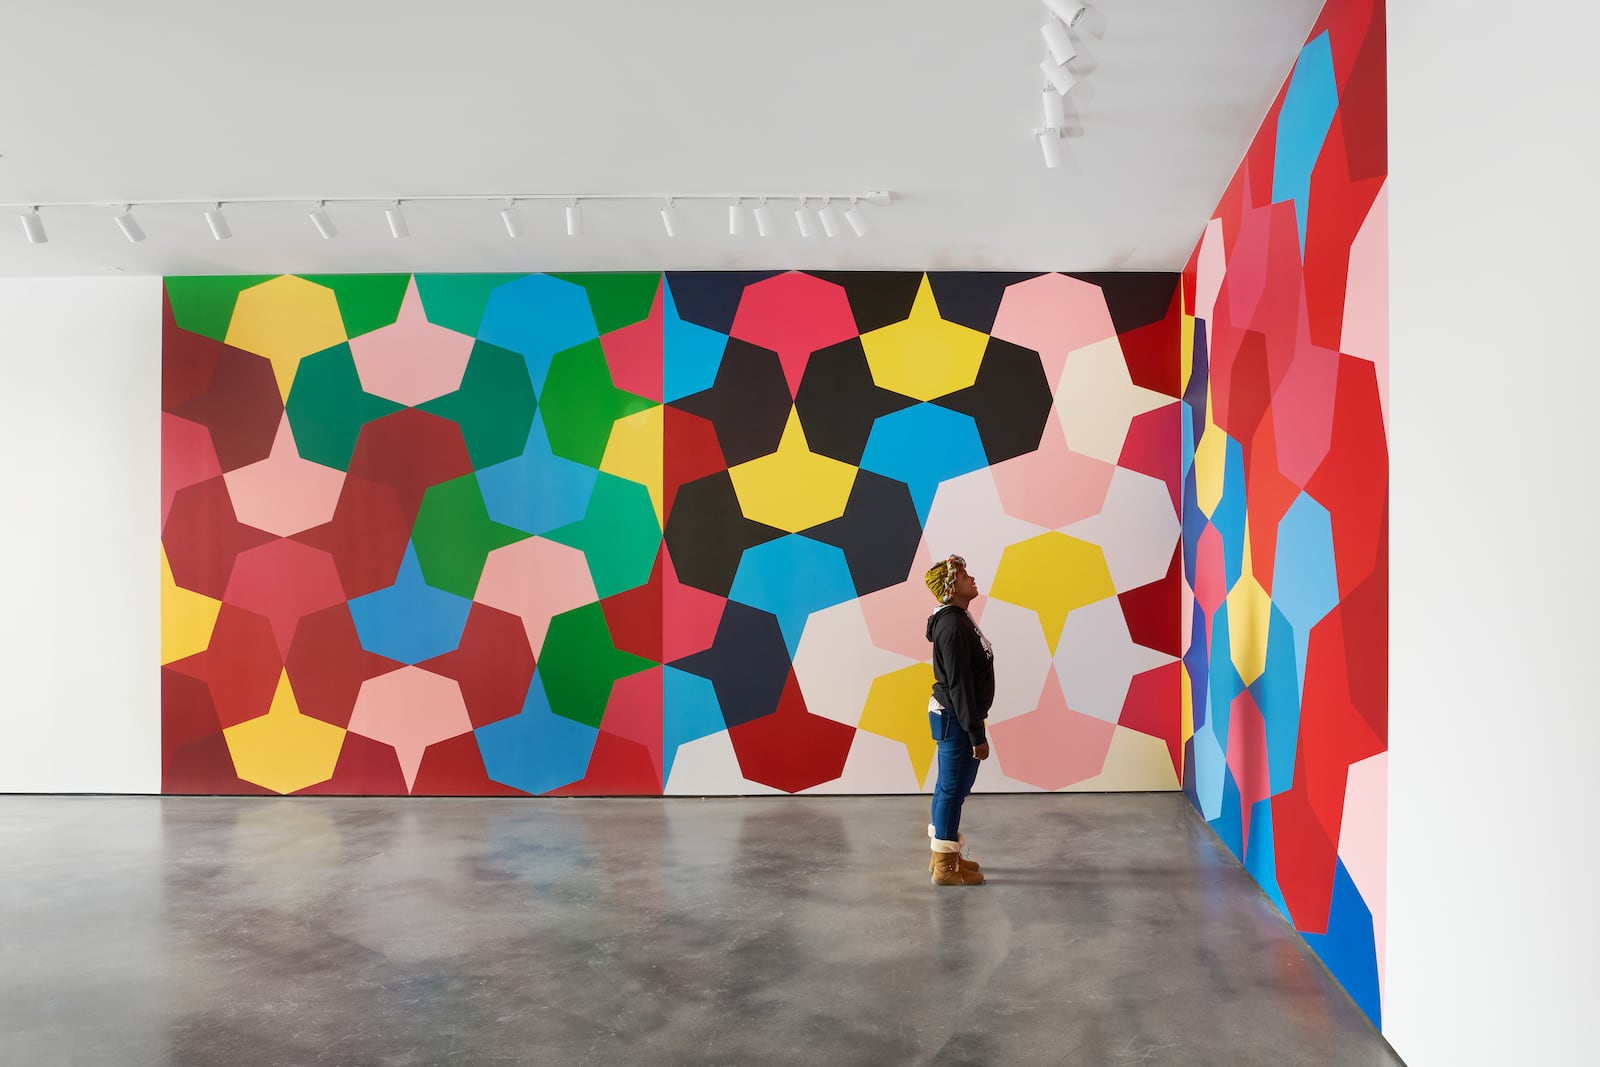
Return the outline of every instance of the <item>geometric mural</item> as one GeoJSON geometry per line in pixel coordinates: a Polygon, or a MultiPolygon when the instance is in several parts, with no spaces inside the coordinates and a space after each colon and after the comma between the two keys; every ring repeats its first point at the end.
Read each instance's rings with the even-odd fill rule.
{"type": "Polygon", "coordinates": [[[925,568],[951,551],[963,554],[990,592],[973,605],[1004,666],[991,720],[996,759],[980,782],[987,790],[1178,789],[1185,773],[1181,718],[1181,300],[1178,274],[790,273],[170,277],[165,284],[162,481],[163,790],[174,793],[607,794],[924,791],[932,787],[925,568]]]}
{"type": "Polygon", "coordinates": [[[1181,667],[1185,790],[1192,802],[1371,1019],[1381,1026],[1385,899],[1388,597],[1386,86],[1383,0],[1329,0],[1183,274],[1183,569],[1188,600],[1181,667]]]}

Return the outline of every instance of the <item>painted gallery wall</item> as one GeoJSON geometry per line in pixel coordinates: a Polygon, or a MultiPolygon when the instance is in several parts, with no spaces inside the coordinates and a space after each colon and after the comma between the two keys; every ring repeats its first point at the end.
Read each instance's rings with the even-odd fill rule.
{"type": "Polygon", "coordinates": [[[162,390],[162,789],[169,792],[426,794],[912,792],[931,788],[926,617],[936,605],[920,577],[935,558],[962,553],[988,594],[973,607],[1002,664],[992,727],[997,759],[981,782],[986,790],[1177,789],[1183,775],[1178,696],[1181,671],[1179,276],[773,272],[571,275],[174,278],[165,281],[162,390]]]}
{"type": "Polygon", "coordinates": [[[1191,604],[1185,629],[1185,790],[1197,808],[1375,1024],[1383,1022],[1388,706],[1387,198],[1385,34],[1383,0],[1329,0],[1210,222],[1184,275],[1185,304],[1194,317],[1184,330],[1185,571],[1191,604]]]}

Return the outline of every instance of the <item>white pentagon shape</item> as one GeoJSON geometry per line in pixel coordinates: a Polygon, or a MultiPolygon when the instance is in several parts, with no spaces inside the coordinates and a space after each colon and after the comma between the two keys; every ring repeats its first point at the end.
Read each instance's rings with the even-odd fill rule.
{"type": "Polygon", "coordinates": [[[1118,601],[1112,597],[1072,611],[1067,617],[1055,662],[1068,705],[1074,711],[1113,723],[1118,721],[1131,679],[1135,675],[1173,661],[1172,656],[1135,644],[1130,635],[1118,601]]]}
{"type": "MultiPolygon", "coordinates": [[[[919,661],[874,645],[860,600],[854,600],[810,614],[792,663],[808,712],[854,727],[858,725],[874,679],[919,661]]],[[[920,638],[924,620],[921,615],[907,619],[906,626],[920,638]]],[[[920,606],[931,609],[937,606],[925,593],[920,606]]]]}
{"type": "Polygon", "coordinates": [[[1119,459],[1132,417],[1172,402],[1173,398],[1134,384],[1129,376],[1119,340],[1114,337],[1077,349],[1069,354],[1056,394],[1055,411],[1064,431],[1068,445],[1074,451],[1113,463],[1119,459]]]}
{"type": "Polygon", "coordinates": [[[1160,580],[1165,576],[1181,534],[1181,528],[1167,486],[1161,480],[1124,468],[1118,468],[1113,476],[1104,507],[1098,515],[1073,524],[1061,531],[1101,546],[1116,591],[1123,592],[1160,580]]]}

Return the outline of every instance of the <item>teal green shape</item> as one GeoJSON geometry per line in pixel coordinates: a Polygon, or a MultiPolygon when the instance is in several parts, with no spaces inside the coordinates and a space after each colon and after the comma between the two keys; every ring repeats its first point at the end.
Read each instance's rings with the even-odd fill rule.
{"type": "Polygon", "coordinates": [[[419,405],[422,410],[454,421],[460,425],[474,468],[480,469],[523,455],[536,411],[536,398],[525,358],[520,354],[479,340],[473,346],[459,390],[419,405]]]}
{"type": "Polygon", "coordinates": [[[646,319],[651,312],[662,278],[661,273],[616,273],[554,274],[550,276],[580,286],[585,289],[598,331],[603,334],[646,319]]]}
{"type": "Polygon", "coordinates": [[[489,516],[475,475],[470,474],[430,486],[424,494],[413,530],[412,539],[424,580],[429,586],[469,599],[474,597],[488,554],[496,549],[532,536],[526,532],[494,522],[489,516]]]}
{"type": "Polygon", "coordinates": [[[552,450],[556,455],[597,468],[602,461],[613,423],[620,418],[656,406],[654,401],[614,388],[601,342],[593,340],[555,354],[540,397],[540,403],[552,450]]]}
{"type": "Polygon", "coordinates": [[[583,519],[545,534],[548,539],[584,551],[598,597],[604,598],[648,583],[661,544],[662,534],[648,490],[639,484],[601,471],[598,476],[583,519]]]}
{"type": "Polygon", "coordinates": [[[492,291],[497,287],[524,276],[516,274],[417,274],[415,278],[426,318],[430,323],[475,337],[483,319],[492,291]]]}
{"type": "Polygon", "coordinates": [[[539,657],[539,671],[551,709],[555,714],[599,728],[614,681],[656,666],[654,662],[617,649],[614,644],[600,603],[592,603],[552,617],[539,657]]]}
{"type": "Polygon", "coordinates": [[[277,275],[255,276],[173,276],[164,279],[166,294],[172,310],[174,321],[179,328],[219,341],[225,341],[238,296],[244,290],[272,279],[277,275]]]}
{"type": "Polygon", "coordinates": [[[410,281],[410,274],[334,274],[330,275],[302,275],[306,280],[331,289],[335,295],[347,337],[353,338],[394,323],[397,319],[410,281]]]}
{"type": "Polygon", "coordinates": [[[300,457],[341,471],[347,469],[362,428],[366,423],[400,409],[401,405],[363,391],[348,343],[342,343],[300,360],[285,408],[300,457]]]}

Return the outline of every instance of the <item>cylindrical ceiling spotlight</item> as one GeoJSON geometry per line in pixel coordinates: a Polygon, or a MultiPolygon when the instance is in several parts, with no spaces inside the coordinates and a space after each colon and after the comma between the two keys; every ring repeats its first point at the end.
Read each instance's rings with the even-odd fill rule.
{"type": "Polygon", "coordinates": [[[676,237],[679,232],[679,217],[672,198],[667,198],[659,214],[667,236],[676,237]]]}
{"type": "Polygon", "coordinates": [[[832,207],[830,199],[824,198],[823,207],[819,210],[818,216],[827,237],[836,237],[840,232],[840,224],[837,212],[832,207]]]}
{"type": "Polygon", "coordinates": [[[773,229],[772,217],[765,198],[761,198],[752,213],[756,224],[758,235],[763,238],[771,236],[773,229]]]}
{"type": "Polygon", "coordinates": [[[865,236],[868,231],[868,226],[857,199],[851,198],[850,206],[844,213],[844,218],[857,237],[865,236]]]}
{"type": "Polygon", "coordinates": [[[811,215],[806,204],[805,198],[801,198],[794,212],[797,227],[799,234],[802,238],[808,238],[814,235],[814,228],[812,224],[811,215]]]}
{"type": "Polygon", "coordinates": [[[728,208],[728,227],[730,236],[740,236],[744,230],[744,210],[741,199],[736,198],[728,208]]]}
{"type": "Polygon", "coordinates": [[[581,210],[577,199],[572,199],[565,209],[565,223],[568,236],[577,237],[583,235],[583,224],[581,210]]]}
{"type": "Polygon", "coordinates": [[[1043,127],[1054,130],[1059,130],[1066,125],[1064,102],[1062,96],[1050,88],[1045,88],[1041,91],[1043,115],[1043,127]]]}
{"type": "Polygon", "coordinates": [[[1062,23],[1053,18],[1047,18],[1040,31],[1051,55],[1057,64],[1065,64],[1076,56],[1077,48],[1062,23]]]}
{"type": "Polygon", "coordinates": [[[129,207],[125,204],[121,211],[114,219],[117,226],[127,240],[132,243],[143,241],[147,236],[138,222],[132,215],[129,207]]]}
{"type": "Polygon", "coordinates": [[[1043,0],[1046,7],[1067,27],[1072,27],[1082,18],[1086,10],[1086,5],[1078,0],[1043,0]]]}
{"type": "Polygon", "coordinates": [[[409,237],[409,228],[399,202],[394,200],[385,210],[385,218],[393,238],[398,239],[409,237]]]}
{"type": "Polygon", "coordinates": [[[513,239],[522,237],[524,230],[520,217],[517,212],[513,201],[506,200],[499,214],[500,218],[508,236],[513,239]]]}
{"type": "Polygon", "coordinates": [[[326,211],[323,201],[317,201],[317,206],[308,216],[319,233],[325,239],[331,239],[337,236],[338,232],[337,228],[326,211]]]}
{"type": "Polygon", "coordinates": [[[1038,134],[1038,139],[1046,168],[1057,168],[1061,162],[1061,148],[1059,131],[1052,129],[1045,129],[1038,134]]]}
{"type": "Polygon", "coordinates": [[[48,242],[48,236],[37,207],[32,207],[28,213],[20,216],[21,221],[27,241],[31,244],[40,244],[48,242]]]}
{"type": "Polygon", "coordinates": [[[218,203],[213,203],[204,213],[205,220],[214,239],[220,241],[232,238],[231,228],[218,203]]]}
{"type": "Polygon", "coordinates": [[[1070,91],[1077,79],[1071,70],[1065,66],[1057,64],[1047,57],[1040,64],[1040,69],[1058,93],[1064,95],[1070,91]]]}

